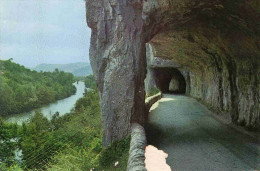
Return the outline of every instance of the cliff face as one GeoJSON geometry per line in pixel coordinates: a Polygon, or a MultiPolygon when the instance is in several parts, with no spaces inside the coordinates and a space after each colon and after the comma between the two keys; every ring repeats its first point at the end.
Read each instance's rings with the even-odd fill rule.
{"type": "Polygon", "coordinates": [[[137,1],[113,0],[106,0],[98,1],[88,0],[86,1],[88,25],[92,28],[92,33],[90,53],[90,59],[94,74],[97,80],[101,102],[103,126],[104,131],[103,140],[103,145],[105,146],[111,143],[112,141],[120,139],[128,134],[130,130],[130,122],[143,122],[145,94],[144,91],[145,65],[145,47],[143,46],[145,42],[142,33],[142,4],[137,1]]]}
{"type": "MultiPolygon", "coordinates": [[[[177,68],[185,77],[187,85],[186,92],[192,96],[200,99],[205,103],[220,111],[226,111],[231,115],[234,123],[238,123],[253,129],[259,129],[260,125],[259,109],[260,83],[258,75],[260,74],[259,64],[260,54],[260,21],[259,16],[260,10],[259,1],[255,0],[229,0],[224,2],[208,0],[106,0],[98,1],[86,0],[88,24],[92,30],[90,57],[94,74],[97,80],[101,101],[104,132],[104,146],[115,140],[121,139],[130,132],[130,123],[135,122],[144,123],[144,82],[146,71],[146,56],[145,43],[149,42],[148,55],[152,48],[153,55],[165,61],[172,60],[161,66],[169,65],[173,68],[177,68]]],[[[154,74],[148,70],[148,75],[154,74]]]]}

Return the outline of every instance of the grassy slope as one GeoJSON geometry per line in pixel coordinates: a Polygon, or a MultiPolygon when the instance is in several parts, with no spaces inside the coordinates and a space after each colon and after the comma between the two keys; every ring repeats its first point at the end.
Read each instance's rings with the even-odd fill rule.
{"type": "Polygon", "coordinates": [[[71,116],[72,119],[67,122],[65,127],[59,130],[58,129],[59,134],[81,134],[81,138],[80,145],[71,144],[66,149],[62,151],[53,158],[54,162],[50,166],[48,170],[54,171],[59,170],[89,170],[93,168],[100,170],[126,170],[126,167],[128,158],[128,154],[130,139],[128,138],[118,142],[116,142],[106,149],[102,149],[102,133],[101,114],[98,95],[97,90],[94,83],[94,78],[90,75],[86,81],[86,85],[91,88],[96,90],[88,91],[85,96],[77,102],[76,107],[74,112],[71,116]],[[119,166],[114,168],[114,163],[119,161],[119,166]]]}

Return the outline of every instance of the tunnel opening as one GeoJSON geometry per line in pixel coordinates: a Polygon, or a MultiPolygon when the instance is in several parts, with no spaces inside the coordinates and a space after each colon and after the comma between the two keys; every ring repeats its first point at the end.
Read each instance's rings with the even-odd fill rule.
{"type": "Polygon", "coordinates": [[[154,68],[155,78],[155,82],[157,86],[163,94],[164,93],[181,94],[185,94],[186,92],[186,82],[184,77],[181,72],[177,69],[173,68],[154,68]]]}

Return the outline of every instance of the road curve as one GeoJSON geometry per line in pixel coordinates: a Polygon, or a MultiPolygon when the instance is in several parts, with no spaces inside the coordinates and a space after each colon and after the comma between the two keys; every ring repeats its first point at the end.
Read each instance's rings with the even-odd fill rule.
{"type": "Polygon", "coordinates": [[[150,111],[149,118],[149,122],[146,128],[148,143],[167,153],[169,155],[167,159],[167,164],[171,166],[172,170],[183,171],[195,170],[204,171],[229,171],[233,170],[237,171],[248,170],[260,170],[260,146],[258,141],[244,134],[238,132],[221,123],[214,119],[210,111],[204,106],[192,98],[186,96],[165,94],[162,99],[153,105],[150,111]]]}

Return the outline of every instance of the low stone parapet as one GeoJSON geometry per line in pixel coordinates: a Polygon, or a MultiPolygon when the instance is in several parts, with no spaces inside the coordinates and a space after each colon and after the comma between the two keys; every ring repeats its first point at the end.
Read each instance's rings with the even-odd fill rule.
{"type": "Polygon", "coordinates": [[[127,170],[128,171],[146,171],[145,164],[145,153],[146,141],[146,137],[144,128],[140,125],[136,123],[134,123],[133,125],[132,123],[131,139],[129,155],[127,170]]]}
{"type": "MultiPolygon", "coordinates": [[[[145,167],[145,151],[147,140],[146,142],[146,137],[144,128],[139,124],[138,123],[134,123],[133,125],[132,123],[131,138],[129,154],[129,157],[128,162],[127,171],[147,171],[147,169],[145,167]]],[[[149,110],[154,103],[161,99],[162,95],[161,93],[156,94],[156,95],[146,98],[145,103],[146,111],[149,112],[149,110]]]]}
{"type": "Polygon", "coordinates": [[[162,93],[160,92],[155,95],[147,98],[146,98],[145,102],[146,108],[147,113],[148,113],[152,105],[162,98],[162,93]]]}

